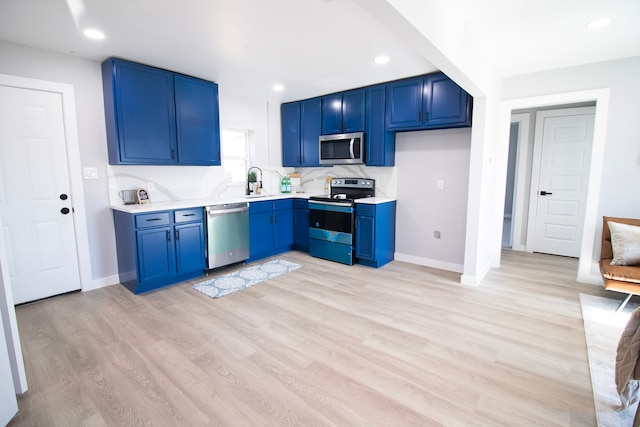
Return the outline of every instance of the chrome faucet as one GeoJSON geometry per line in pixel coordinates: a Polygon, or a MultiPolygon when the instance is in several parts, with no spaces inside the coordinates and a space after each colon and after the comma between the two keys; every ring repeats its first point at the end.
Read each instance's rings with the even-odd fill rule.
{"type": "Polygon", "coordinates": [[[251,186],[251,182],[258,182],[258,188],[262,189],[263,188],[262,181],[262,171],[260,168],[256,167],[250,167],[247,172],[247,182],[246,195],[250,195],[254,189],[251,186]],[[253,169],[257,169],[260,173],[260,179],[255,181],[251,181],[250,178],[251,172],[253,169]]]}

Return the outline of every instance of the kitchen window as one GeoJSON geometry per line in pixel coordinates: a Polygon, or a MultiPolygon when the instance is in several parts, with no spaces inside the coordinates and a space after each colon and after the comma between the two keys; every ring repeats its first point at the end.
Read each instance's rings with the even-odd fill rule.
{"type": "Polygon", "coordinates": [[[246,184],[249,147],[249,131],[237,129],[223,129],[221,141],[222,155],[222,162],[225,172],[227,183],[232,184],[246,184]]]}

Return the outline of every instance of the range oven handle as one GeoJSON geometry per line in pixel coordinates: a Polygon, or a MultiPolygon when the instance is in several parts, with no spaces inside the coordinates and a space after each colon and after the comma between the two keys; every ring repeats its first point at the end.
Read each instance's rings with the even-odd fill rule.
{"type": "MultiPolygon", "coordinates": [[[[345,207],[351,207],[351,205],[346,203],[334,202],[330,202],[314,200],[310,200],[309,203],[324,205],[332,206],[345,207]]],[[[311,207],[310,207],[311,209],[313,208],[311,207]]]]}
{"type": "Polygon", "coordinates": [[[354,147],[355,139],[356,138],[351,138],[350,143],[350,153],[351,159],[355,159],[354,147]]]}

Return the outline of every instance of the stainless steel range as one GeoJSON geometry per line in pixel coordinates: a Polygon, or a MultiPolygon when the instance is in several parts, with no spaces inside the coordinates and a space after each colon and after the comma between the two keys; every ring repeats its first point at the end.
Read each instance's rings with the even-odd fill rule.
{"type": "Polygon", "coordinates": [[[354,200],[367,197],[375,197],[375,180],[358,178],[337,178],[332,180],[330,196],[311,196],[309,200],[310,227],[309,232],[310,241],[309,255],[350,265],[354,263],[355,221],[355,205],[354,200]]]}

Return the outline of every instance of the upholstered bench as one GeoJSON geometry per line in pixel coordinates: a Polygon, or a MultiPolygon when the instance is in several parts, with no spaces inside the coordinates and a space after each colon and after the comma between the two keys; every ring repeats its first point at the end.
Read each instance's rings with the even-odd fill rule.
{"type": "Polygon", "coordinates": [[[602,241],[600,263],[600,269],[605,285],[605,289],[628,294],[615,311],[621,311],[633,295],[640,295],[640,219],[609,217],[604,216],[603,220],[602,241]]]}

